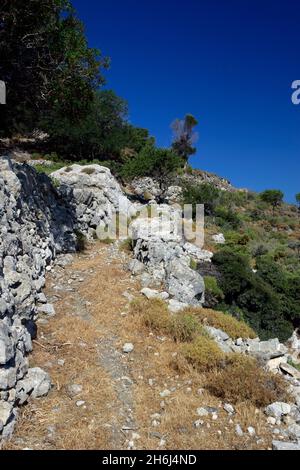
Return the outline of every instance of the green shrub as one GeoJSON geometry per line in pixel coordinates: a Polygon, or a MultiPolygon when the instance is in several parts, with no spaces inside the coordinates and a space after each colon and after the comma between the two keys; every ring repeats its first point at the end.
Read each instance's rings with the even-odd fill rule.
{"type": "Polygon", "coordinates": [[[196,271],[198,267],[198,263],[195,259],[191,258],[190,259],[190,268],[196,271]]]}
{"type": "Polygon", "coordinates": [[[141,149],[137,156],[127,161],[123,166],[121,172],[121,176],[126,180],[131,180],[137,177],[149,176],[155,178],[159,183],[161,187],[167,186],[169,178],[183,165],[183,161],[172,151],[168,149],[156,148],[151,142],[141,149]]]}
{"type": "Polygon", "coordinates": [[[224,294],[221,288],[219,287],[218,282],[216,278],[212,276],[206,276],[204,277],[205,287],[205,306],[208,307],[214,307],[224,299],[224,294]]]}
{"type": "Polygon", "coordinates": [[[273,210],[282,203],[283,197],[284,196],[283,192],[279,190],[275,190],[271,189],[272,190],[267,190],[261,193],[260,196],[261,200],[267,203],[268,204],[272,205],[273,209],[273,210]]]}
{"type": "Polygon", "coordinates": [[[235,230],[239,228],[241,225],[241,220],[239,215],[233,210],[229,208],[227,208],[223,206],[218,206],[215,210],[216,221],[219,226],[224,229],[231,229],[235,230]]]}
{"type": "Polygon", "coordinates": [[[204,204],[204,210],[206,215],[209,215],[213,214],[219,197],[219,191],[215,186],[211,184],[206,183],[204,184],[196,184],[198,185],[185,184],[183,188],[183,204],[193,204],[193,219],[196,215],[196,204],[204,204]]]}
{"type": "Polygon", "coordinates": [[[39,165],[34,165],[35,170],[39,173],[43,173],[47,175],[49,175],[54,172],[63,168],[66,164],[65,162],[61,162],[59,163],[55,163],[49,166],[45,165],[37,164],[39,165]]]}
{"type": "MultiPolygon", "coordinates": [[[[249,258],[245,255],[231,251],[226,247],[214,255],[214,262],[221,274],[220,286],[224,294],[224,305],[227,312],[226,304],[229,308],[234,305],[243,311],[243,316],[246,321],[258,334],[263,340],[272,337],[279,337],[280,340],[284,341],[291,335],[293,327],[287,316],[287,312],[288,298],[282,299],[281,294],[275,290],[273,286],[257,273],[254,274],[250,266],[249,258]]],[[[297,297],[296,289],[293,289],[293,298],[297,297]]],[[[296,279],[294,284],[297,285],[296,279]]]]}

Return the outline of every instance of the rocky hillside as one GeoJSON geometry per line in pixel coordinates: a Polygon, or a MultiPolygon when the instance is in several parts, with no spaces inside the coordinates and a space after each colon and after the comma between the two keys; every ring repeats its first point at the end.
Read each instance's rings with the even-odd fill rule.
{"type": "MultiPolygon", "coordinates": [[[[149,436],[159,435],[159,447],[190,448],[204,447],[205,435],[210,435],[211,423],[218,423],[211,445],[216,448],[239,448],[238,439],[247,448],[267,448],[271,446],[272,436],[279,436],[273,443],[274,448],[297,448],[300,435],[300,374],[296,367],[299,353],[299,341],[296,332],[288,343],[282,344],[277,338],[260,342],[256,333],[240,318],[204,307],[220,306],[219,296],[227,311],[228,294],[202,276],[202,272],[212,272],[212,264],[222,279],[226,278],[221,262],[212,262],[216,248],[228,241],[217,229],[216,218],[205,228],[213,243],[203,249],[187,241],[178,229],[181,211],[151,194],[150,203],[144,201],[147,189],[143,187],[143,199],[134,196],[132,187],[129,199],[107,168],[96,165],[64,167],[51,174],[52,181],[26,164],[14,163],[2,157],[0,171],[0,214],[1,218],[0,275],[1,300],[0,323],[0,430],[3,438],[12,435],[19,407],[50,392],[49,398],[40,400],[41,413],[53,418],[54,408],[63,408],[70,418],[82,413],[91,428],[85,430],[86,436],[94,428],[95,418],[102,410],[94,396],[96,384],[94,374],[102,372],[117,394],[121,419],[107,414],[107,429],[113,433],[106,443],[93,441],[94,448],[104,445],[116,448],[149,448],[154,445],[149,436]],[[111,223],[116,212],[128,216],[130,235],[115,242],[108,236],[102,240],[100,252],[95,236],[100,228],[111,223]],[[172,394],[178,393],[183,385],[187,395],[181,397],[196,417],[178,415],[187,427],[180,442],[175,436],[178,423],[172,409],[172,394]],[[98,351],[100,362],[78,367],[82,348],[98,348],[97,334],[104,342],[98,351]],[[83,249],[89,240],[91,263],[76,266],[76,261],[61,255],[83,249]],[[241,422],[242,403],[253,406],[261,424],[260,430],[248,418],[241,422]],[[152,377],[144,368],[148,361],[153,371],[162,367],[165,379],[152,377]],[[44,351],[44,357],[34,351],[35,365],[30,368],[27,355],[32,351],[32,344],[44,351]],[[118,260],[119,264],[115,273],[118,289],[111,299],[110,290],[114,291],[114,270],[110,265],[118,260]],[[65,404],[64,391],[74,400],[77,411],[65,404]],[[148,400],[153,385],[161,402],[148,400]],[[143,402],[153,411],[152,416],[143,416],[143,402]],[[126,323],[113,320],[117,308],[126,323]],[[46,286],[46,297],[43,290],[47,273],[52,287],[46,286]],[[60,368],[68,367],[61,372],[52,366],[55,358],[60,368]],[[137,363],[136,371],[130,366],[130,357],[137,363]],[[124,381],[124,394],[119,387],[118,381],[124,381]],[[158,342],[155,347],[148,342],[153,337],[158,342]],[[137,341],[139,345],[135,356],[131,356],[137,341]],[[147,377],[149,390],[144,385],[143,376],[147,377]],[[41,329],[40,335],[36,330],[36,319],[41,329]],[[154,350],[155,363],[149,354],[154,350]],[[171,437],[167,441],[168,423],[171,437]],[[53,405],[50,415],[47,403],[53,405]],[[85,290],[80,297],[81,283],[85,290]],[[63,351],[70,346],[70,354],[63,351]],[[121,440],[122,429],[126,438],[121,440]],[[73,376],[78,382],[71,383],[73,376]]],[[[48,437],[58,448],[71,448],[79,446],[79,439],[63,443],[61,437],[62,421],[56,429],[53,422],[48,422],[48,437]]],[[[26,413],[22,412],[19,433],[20,447],[38,446],[38,439],[24,442],[23,427],[26,413]]],[[[41,431],[37,412],[33,432],[41,431]]],[[[109,393],[103,399],[109,408],[109,393]]]]}

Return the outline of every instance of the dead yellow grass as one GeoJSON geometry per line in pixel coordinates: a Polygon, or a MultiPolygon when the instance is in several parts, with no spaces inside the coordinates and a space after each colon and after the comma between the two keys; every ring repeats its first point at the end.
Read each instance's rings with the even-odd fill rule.
{"type": "Polygon", "coordinates": [[[206,388],[214,395],[225,401],[232,403],[247,402],[251,402],[254,406],[263,407],[275,401],[288,401],[288,396],[286,389],[286,385],[282,378],[264,370],[258,366],[256,359],[240,354],[232,354],[227,356],[227,362],[226,366],[219,370],[215,369],[207,381],[206,388]]]}
{"type": "MultiPolygon", "coordinates": [[[[110,373],[101,366],[95,353],[100,341],[116,337],[115,347],[120,349],[125,342],[133,342],[134,352],[126,358],[132,384],[133,413],[140,439],[135,443],[138,449],[264,449],[269,447],[271,439],[264,415],[249,403],[238,403],[232,422],[222,407],[221,399],[207,390],[203,390],[213,373],[199,373],[181,354],[181,344],[193,345],[194,321],[197,317],[192,314],[192,328],[186,326],[169,330],[171,317],[158,302],[156,312],[146,323],[148,301],[144,299],[133,305],[133,313],[124,315],[128,301],[123,295],[124,290],[137,296],[139,288],[124,271],[119,261],[108,261],[106,253],[109,247],[98,244],[75,258],[73,264],[66,268],[66,278],[75,271],[86,274],[86,281],[75,287],[81,298],[89,302],[88,311],[90,319],[84,319],[76,314],[76,295],[72,292],[65,292],[62,299],[55,304],[57,316],[40,327],[38,342],[30,359],[32,364],[45,368],[51,375],[54,387],[47,398],[34,401],[24,408],[13,440],[7,446],[8,450],[29,447],[35,449],[103,449],[126,448],[125,441],[116,442],[113,433],[113,427],[120,430],[121,424],[118,413],[119,405],[115,382],[110,373]],[[219,410],[217,422],[205,417],[203,426],[196,429],[193,424],[198,418],[196,409],[202,406],[213,406],[219,410]],[[237,437],[234,429],[237,422],[245,429],[249,426],[255,427],[261,439],[259,443],[245,433],[243,437],[237,437]],[[83,384],[83,391],[75,400],[70,398],[66,385],[71,383],[83,384]],[[153,426],[151,416],[159,412],[161,416],[157,427],[153,426]],[[86,408],[75,406],[76,399],[86,401],[86,408]],[[172,394],[163,399],[159,393],[168,388],[172,394]],[[62,368],[57,363],[57,359],[65,359],[65,364],[62,368]],[[49,433],[49,426],[55,426],[55,433],[49,433]],[[95,258],[89,258],[93,250],[96,254],[95,258]]],[[[48,281],[47,294],[53,293],[48,281]]]]}
{"type": "Polygon", "coordinates": [[[210,309],[196,308],[189,308],[184,311],[194,315],[199,319],[202,324],[206,324],[213,327],[220,329],[226,332],[230,337],[234,339],[241,338],[254,338],[258,335],[244,322],[238,320],[228,314],[225,314],[221,312],[210,309]]]}
{"type": "Polygon", "coordinates": [[[152,330],[162,334],[166,334],[173,338],[176,341],[186,342],[187,341],[191,341],[199,334],[205,335],[206,334],[200,324],[194,316],[187,313],[180,313],[172,315],[170,313],[165,302],[159,299],[153,299],[151,300],[138,298],[133,302],[130,307],[131,314],[137,316],[142,319],[145,325],[152,330]]]}
{"type": "Polygon", "coordinates": [[[215,341],[205,336],[199,336],[192,342],[181,346],[181,351],[184,357],[197,371],[201,372],[210,370],[219,367],[222,362],[225,358],[224,354],[215,342],[215,341]]]}

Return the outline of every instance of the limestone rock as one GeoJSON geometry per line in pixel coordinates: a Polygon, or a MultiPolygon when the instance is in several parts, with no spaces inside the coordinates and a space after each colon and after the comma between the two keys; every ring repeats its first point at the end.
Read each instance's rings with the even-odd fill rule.
{"type": "Polygon", "coordinates": [[[276,418],[276,419],[280,418],[285,415],[288,415],[291,411],[291,407],[289,404],[282,402],[274,402],[266,407],[265,412],[268,416],[271,416],[276,418]]]}
{"type": "Polygon", "coordinates": [[[280,363],[280,369],[286,374],[287,374],[292,377],[296,379],[300,380],[300,371],[298,370],[294,367],[287,363],[282,363],[284,362],[280,363]]]}
{"type": "Polygon", "coordinates": [[[21,405],[27,402],[30,397],[34,398],[38,398],[44,396],[48,394],[51,388],[51,381],[48,373],[37,367],[29,369],[28,373],[24,379],[20,380],[17,384],[17,402],[21,405]]]}
{"type": "Polygon", "coordinates": [[[3,401],[0,401],[0,421],[4,427],[7,424],[11,417],[12,416],[13,406],[7,402],[3,401]]]}
{"type": "Polygon", "coordinates": [[[281,450],[285,451],[300,450],[300,443],[296,444],[298,443],[287,442],[274,440],[272,442],[272,446],[273,450],[281,450]]]}
{"type": "Polygon", "coordinates": [[[188,304],[183,302],[179,302],[179,301],[174,299],[170,299],[168,302],[168,308],[171,313],[177,313],[182,310],[188,307],[188,304]]]}

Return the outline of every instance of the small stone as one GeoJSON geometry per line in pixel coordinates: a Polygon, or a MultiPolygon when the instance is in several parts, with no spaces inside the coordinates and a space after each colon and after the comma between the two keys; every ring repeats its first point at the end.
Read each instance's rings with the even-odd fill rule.
{"type": "Polygon", "coordinates": [[[194,425],[195,428],[199,428],[199,427],[203,426],[204,422],[205,421],[198,419],[200,420],[196,420],[193,425],[194,425]]]}
{"type": "Polygon", "coordinates": [[[47,299],[44,293],[40,292],[42,293],[37,294],[37,301],[42,304],[46,304],[47,303],[47,299]]]}
{"type": "Polygon", "coordinates": [[[65,362],[65,360],[63,359],[58,359],[57,363],[58,363],[59,366],[64,366],[65,362]]]}
{"type": "Polygon", "coordinates": [[[229,414],[234,414],[235,411],[233,406],[230,404],[225,404],[223,408],[224,408],[225,411],[229,414]]]}
{"type": "Polygon", "coordinates": [[[249,435],[252,437],[256,435],[256,432],[254,428],[250,426],[247,428],[247,430],[249,435]]]}
{"type": "Polygon", "coordinates": [[[166,440],[162,439],[161,439],[159,443],[159,447],[164,447],[166,444],[166,440]]]}
{"type": "Polygon", "coordinates": [[[235,427],[235,429],[236,435],[240,437],[243,436],[243,432],[241,427],[238,423],[235,427]]]}
{"type": "Polygon", "coordinates": [[[42,305],[37,308],[38,315],[39,314],[41,314],[49,316],[55,316],[56,313],[53,305],[48,303],[43,305],[42,305]]]}
{"type": "Polygon", "coordinates": [[[212,416],[212,420],[217,420],[218,419],[218,415],[215,413],[213,413],[212,416]]]}
{"type": "Polygon", "coordinates": [[[197,408],[197,412],[196,410],[198,416],[208,416],[209,414],[208,410],[206,408],[201,407],[197,408]]]}
{"type": "Polygon", "coordinates": [[[171,395],[171,394],[170,390],[166,389],[164,391],[160,392],[160,396],[161,398],[165,398],[171,395]]]}
{"type": "Polygon", "coordinates": [[[276,423],[276,418],[270,416],[270,417],[267,418],[267,423],[271,425],[275,425],[276,423]]]}
{"type": "Polygon", "coordinates": [[[74,397],[78,395],[82,392],[83,388],[83,386],[78,384],[71,384],[67,386],[67,390],[68,394],[70,397],[74,397]]]}
{"type": "Polygon", "coordinates": [[[123,347],[123,352],[127,354],[132,352],[134,349],[134,347],[132,343],[125,343],[123,347]]]}
{"type": "Polygon", "coordinates": [[[79,407],[83,407],[81,406],[85,405],[85,401],[81,400],[77,400],[79,401],[76,401],[76,406],[79,407]]]}

